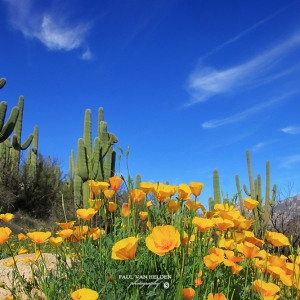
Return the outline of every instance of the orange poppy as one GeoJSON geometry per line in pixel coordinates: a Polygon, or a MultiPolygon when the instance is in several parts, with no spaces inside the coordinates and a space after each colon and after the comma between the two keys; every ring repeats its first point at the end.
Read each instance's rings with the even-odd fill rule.
{"type": "Polygon", "coordinates": [[[109,180],[112,190],[116,191],[115,192],[119,189],[122,182],[123,181],[121,177],[117,176],[112,176],[114,177],[110,177],[109,180]]]}

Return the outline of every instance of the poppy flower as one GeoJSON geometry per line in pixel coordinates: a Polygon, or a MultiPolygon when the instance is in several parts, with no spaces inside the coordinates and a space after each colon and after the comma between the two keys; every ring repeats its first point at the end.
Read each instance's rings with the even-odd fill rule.
{"type": "Polygon", "coordinates": [[[128,218],[129,212],[129,204],[127,203],[125,203],[122,208],[122,213],[124,218],[128,218]]]}
{"type": "Polygon", "coordinates": [[[104,190],[104,194],[107,199],[111,199],[115,193],[115,191],[113,190],[104,190]]]}
{"type": "Polygon", "coordinates": [[[165,185],[159,182],[157,184],[153,185],[152,191],[156,198],[158,202],[163,202],[165,201],[167,197],[169,197],[175,193],[176,191],[175,187],[170,185],[165,185]]]}
{"type": "Polygon", "coordinates": [[[114,177],[110,177],[109,180],[112,190],[116,191],[115,192],[119,189],[122,182],[122,178],[118,176],[112,176],[114,177]]]}
{"type": "Polygon", "coordinates": [[[110,186],[110,184],[106,182],[97,182],[93,180],[89,180],[89,185],[91,188],[93,192],[96,196],[98,195],[105,190],[110,186]]]}
{"type": "Polygon", "coordinates": [[[253,210],[259,203],[258,201],[250,198],[244,198],[244,206],[249,210],[253,210]]]}
{"type": "Polygon", "coordinates": [[[194,196],[198,196],[200,195],[203,188],[204,184],[199,182],[190,182],[190,183],[189,187],[194,196]]]}
{"type": "Polygon", "coordinates": [[[267,241],[273,245],[273,246],[277,247],[284,246],[288,246],[290,245],[289,241],[287,237],[281,233],[267,231],[266,233],[266,237],[267,241]]]}
{"type": "Polygon", "coordinates": [[[69,229],[73,227],[75,222],[77,221],[69,221],[71,222],[63,223],[56,222],[56,226],[57,225],[62,229],[69,229]]]}
{"type": "Polygon", "coordinates": [[[76,212],[76,213],[82,220],[86,220],[87,221],[93,218],[93,216],[98,212],[93,208],[89,208],[87,209],[78,209],[76,212]]]}
{"type": "Polygon", "coordinates": [[[32,233],[27,233],[27,235],[31,240],[37,244],[41,244],[47,241],[51,235],[51,232],[30,232],[32,233]]]}
{"type": "Polygon", "coordinates": [[[118,208],[118,204],[117,204],[113,202],[109,202],[107,206],[108,210],[108,211],[112,213],[113,212],[118,208]]]}
{"type": "Polygon", "coordinates": [[[146,203],[146,207],[149,208],[152,206],[152,201],[150,200],[146,203]]]}
{"type": "Polygon", "coordinates": [[[57,232],[57,234],[61,237],[65,239],[70,238],[70,237],[73,233],[73,230],[71,229],[64,229],[57,232]]]}
{"type": "Polygon", "coordinates": [[[174,200],[169,200],[168,202],[167,200],[167,205],[169,213],[172,214],[176,213],[178,210],[180,206],[180,203],[178,201],[174,200]]]}
{"type": "Polygon", "coordinates": [[[71,293],[71,295],[70,295],[73,300],[97,300],[99,296],[99,294],[95,291],[87,288],[83,288],[81,289],[80,289],[71,293]]]}
{"type": "Polygon", "coordinates": [[[23,234],[24,233],[19,233],[18,235],[18,239],[19,241],[23,241],[27,239],[28,237],[23,234]]]}
{"type": "Polygon", "coordinates": [[[153,187],[153,183],[149,182],[141,182],[140,185],[140,189],[146,194],[147,194],[151,192],[153,187]]]}
{"type": "Polygon", "coordinates": [[[263,296],[264,300],[278,299],[280,297],[274,294],[278,293],[280,290],[280,289],[276,284],[272,283],[271,282],[267,283],[259,279],[257,281],[256,279],[253,283],[254,290],[262,296],[263,296]]]}
{"type": "Polygon", "coordinates": [[[60,237],[53,238],[55,237],[51,237],[49,240],[50,244],[54,247],[56,248],[57,247],[63,242],[63,238],[59,236],[60,237]]]}
{"type": "Polygon", "coordinates": [[[149,250],[156,254],[160,256],[162,256],[166,253],[180,246],[180,235],[178,231],[174,226],[170,225],[164,225],[162,226],[157,226],[153,228],[152,233],[148,236],[146,238],[146,245],[149,250]]]}
{"type": "Polygon", "coordinates": [[[185,205],[188,209],[189,211],[192,210],[196,211],[197,210],[200,208],[204,207],[203,206],[199,201],[187,201],[185,204],[185,205]]]}
{"type": "Polygon", "coordinates": [[[203,261],[207,268],[211,270],[214,270],[219,264],[223,262],[224,258],[219,256],[214,253],[210,253],[209,255],[204,256],[203,261]]]}
{"type": "Polygon", "coordinates": [[[121,240],[115,244],[112,248],[112,258],[117,260],[121,260],[134,259],[136,254],[137,246],[138,242],[138,238],[134,237],[130,237],[121,240]]]}
{"type": "Polygon", "coordinates": [[[218,218],[214,218],[213,220],[215,223],[215,225],[218,229],[222,231],[232,227],[234,227],[234,225],[233,221],[226,219],[218,218]]]}
{"type": "Polygon", "coordinates": [[[195,290],[192,288],[185,288],[182,290],[182,294],[185,300],[191,300],[193,299],[195,294],[195,290]]]}
{"type": "Polygon", "coordinates": [[[4,221],[4,222],[8,222],[11,221],[14,216],[14,215],[10,213],[5,213],[7,214],[0,214],[0,219],[4,221]]]}
{"type": "Polygon", "coordinates": [[[258,256],[260,251],[260,248],[251,243],[247,242],[244,242],[244,244],[238,244],[237,247],[238,251],[242,253],[243,253],[246,258],[253,258],[258,256]]]}
{"type": "Polygon", "coordinates": [[[139,216],[141,220],[146,220],[148,216],[148,212],[139,212],[139,216]]]}
{"type": "Polygon", "coordinates": [[[192,192],[191,191],[190,187],[186,184],[180,184],[178,190],[178,194],[182,201],[183,200],[191,200],[190,196],[192,192]]]}
{"type": "Polygon", "coordinates": [[[214,295],[211,293],[208,295],[208,300],[227,300],[226,296],[222,293],[218,293],[214,295]]]}
{"type": "Polygon", "coordinates": [[[103,200],[102,199],[98,199],[94,200],[92,199],[87,200],[89,201],[89,203],[90,207],[95,209],[97,212],[102,205],[103,203],[103,200]]]}
{"type": "Polygon", "coordinates": [[[0,244],[3,244],[7,242],[10,234],[12,233],[10,232],[12,232],[10,228],[6,227],[0,227],[0,244]]]}
{"type": "Polygon", "coordinates": [[[203,282],[202,281],[202,272],[201,270],[198,274],[196,279],[195,280],[195,285],[196,287],[200,286],[203,282]]]}
{"type": "Polygon", "coordinates": [[[137,203],[140,204],[143,199],[145,198],[146,194],[147,193],[145,193],[140,189],[134,189],[130,191],[130,196],[131,200],[132,200],[137,203]]]}
{"type": "Polygon", "coordinates": [[[194,224],[198,230],[198,231],[202,232],[206,232],[207,231],[211,228],[214,227],[215,224],[213,220],[199,217],[195,216],[192,221],[192,224],[194,224]]]}

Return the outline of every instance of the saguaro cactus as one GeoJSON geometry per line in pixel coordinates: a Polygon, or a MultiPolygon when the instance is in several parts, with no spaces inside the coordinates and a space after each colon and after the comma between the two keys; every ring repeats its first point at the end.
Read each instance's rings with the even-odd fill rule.
{"type": "MultiPolygon", "coordinates": [[[[107,131],[107,124],[103,120],[103,108],[100,107],[98,111],[98,135],[94,140],[94,145],[92,148],[91,114],[91,110],[87,109],[85,113],[84,124],[84,132],[83,137],[78,140],[77,156],[76,161],[76,166],[74,169],[74,192],[75,204],[79,205],[81,198],[83,198],[83,204],[86,208],[88,204],[89,195],[89,187],[88,180],[107,181],[109,177],[113,176],[114,172],[116,155],[112,148],[113,145],[118,141],[115,135],[107,131]]],[[[69,179],[72,178],[72,166],[70,169],[69,179]]]]}
{"type": "Polygon", "coordinates": [[[33,134],[30,134],[26,140],[22,145],[21,142],[21,136],[23,117],[24,101],[24,97],[20,95],[18,104],[19,112],[16,124],[14,128],[14,135],[13,135],[11,143],[6,144],[11,148],[12,169],[14,174],[18,174],[19,169],[20,157],[20,151],[23,150],[27,149],[30,145],[33,139],[33,134]]]}
{"type": "MultiPolygon", "coordinates": [[[[261,180],[261,176],[259,173],[254,181],[253,179],[252,168],[250,154],[250,150],[246,150],[246,155],[248,170],[249,181],[250,187],[250,191],[248,190],[246,184],[243,185],[244,191],[246,195],[259,202],[258,206],[254,210],[254,214],[256,221],[255,226],[255,230],[258,235],[263,236],[267,228],[269,222],[270,212],[270,205],[274,203],[276,198],[277,186],[275,183],[273,186],[272,192],[272,196],[270,199],[270,163],[268,160],[266,163],[266,183],[265,200],[263,204],[263,201],[261,180]]],[[[236,183],[239,195],[241,192],[238,175],[236,175],[236,183]]],[[[241,196],[239,196],[241,209],[243,206],[243,200],[241,196]]]]}
{"type": "MultiPolygon", "coordinates": [[[[33,139],[32,142],[32,146],[31,151],[29,148],[30,158],[30,163],[29,172],[31,177],[35,177],[36,173],[36,169],[38,152],[38,126],[35,126],[34,129],[33,139]]],[[[29,158],[28,159],[29,161],[29,158]]]]}

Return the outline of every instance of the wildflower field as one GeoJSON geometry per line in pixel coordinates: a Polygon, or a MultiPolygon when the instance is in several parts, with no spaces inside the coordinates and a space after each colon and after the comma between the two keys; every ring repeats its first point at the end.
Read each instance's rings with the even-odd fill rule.
{"type": "MultiPolygon", "coordinates": [[[[130,180],[125,181],[123,177],[113,176],[106,182],[89,181],[89,207],[77,209],[75,220],[57,220],[57,232],[32,232],[24,234],[13,235],[8,227],[0,227],[0,237],[1,251],[9,256],[31,252],[36,254],[36,258],[27,262],[32,268],[32,279],[28,282],[21,276],[13,258],[9,266],[13,275],[12,287],[2,286],[7,292],[6,299],[21,299],[20,294],[27,294],[30,300],[32,288],[42,292],[43,297],[35,299],[79,299],[83,300],[104,299],[201,299],[213,300],[238,299],[300,299],[299,265],[300,261],[299,249],[293,249],[287,237],[280,233],[268,231],[268,227],[258,226],[255,216],[259,215],[259,201],[249,198],[243,198],[243,213],[237,207],[234,200],[215,204],[212,211],[207,211],[201,203],[201,192],[205,185],[199,182],[193,182],[176,186],[160,183],[141,182],[137,189],[130,180]],[[52,253],[57,255],[57,263],[55,272],[45,272],[43,253],[52,253]],[[127,187],[127,201],[120,201],[119,192],[121,184],[127,187]],[[288,247],[289,256],[280,255],[281,247],[288,247]],[[72,264],[67,263],[68,258],[72,264]]],[[[2,222],[8,222],[13,218],[12,214],[7,213],[0,215],[2,222]]]]}

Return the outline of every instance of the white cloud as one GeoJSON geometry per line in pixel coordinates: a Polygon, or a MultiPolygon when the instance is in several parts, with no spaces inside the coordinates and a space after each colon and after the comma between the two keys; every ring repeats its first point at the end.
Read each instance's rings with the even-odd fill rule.
{"type": "Polygon", "coordinates": [[[300,161],[300,154],[296,154],[298,155],[289,156],[282,159],[283,161],[282,165],[280,166],[287,168],[292,168],[294,164],[299,163],[300,161]]]}
{"type": "Polygon", "coordinates": [[[224,119],[211,120],[203,123],[202,126],[203,128],[208,129],[218,127],[232,123],[235,123],[244,119],[265,108],[275,104],[276,103],[285,99],[293,93],[290,93],[292,92],[288,93],[283,96],[267,101],[260,103],[244,111],[229,117],[223,118],[224,119]]]}
{"type": "Polygon", "coordinates": [[[187,89],[193,99],[184,106],[190,106],[196,103],[205,101],[214,95],[226,93],[237,90],[242,87],[257,86],[269,82],[287,74],[288,72],[281,71],[278,76],[272,74],[272,76],[267,76],[269,71],[273,69],[276,64],[290,51],[300,45],[300,34],[296,34],[283,43],[262,54],[255,57],[245,63],[223,70],[217,70],[211,67],[197,68],[194,71],[190,76],[188,80],[188,85],[187,89]]]}
{"type": "Polygon", "coordinates": [[[281,129],[282,132],[289,134],[299,134],[300,132],[300,126],[296,127],[298,126],[291,126],[281,129]]]}
{"type": "Polygon", "coordinates": [[[30,38],[36,38],[42,42],[49,50],[61,50],[70,51],[82,45],[88,32],[91,27],[90,23],[71,22],[66,20],[66,15],[59,11],[46,11],[38,12],[33,6],[31,0],[24,0],[20,1],[16,0],[3,0],[7,3],[8,7],[10,21],[14,29],[22,32],[25,37],[30,38]]]}
{"type": "Polygon", "coordinates": [[[93,59],[93,57],[92,53],[91,53],[89,48],[87,48],[87,50],[82,54],[80,58],[84,60],[89,60],[93,59]]]}

